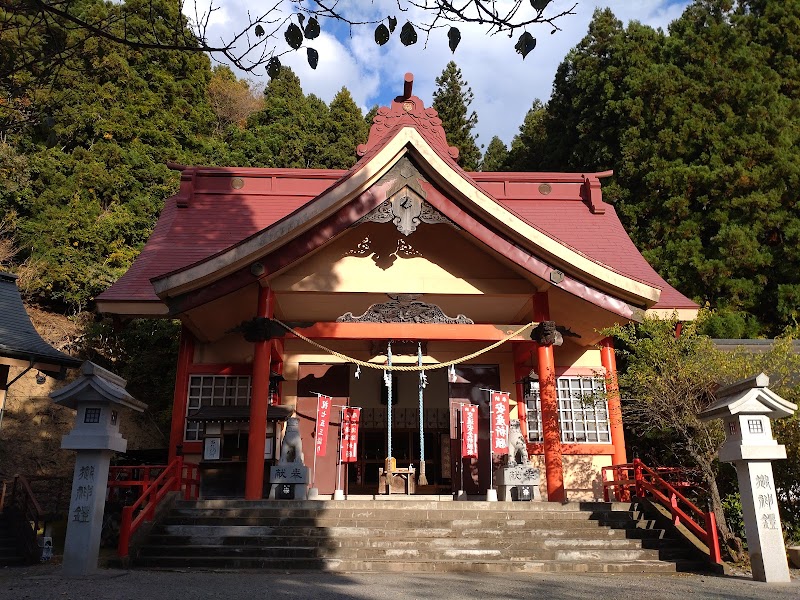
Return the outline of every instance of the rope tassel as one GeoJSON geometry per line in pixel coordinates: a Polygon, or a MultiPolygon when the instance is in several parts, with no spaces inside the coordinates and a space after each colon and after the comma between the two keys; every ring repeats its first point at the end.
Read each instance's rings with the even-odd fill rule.
{"type": "MultiPolygon", "coordinates": [[[[424,432],[424,416],[423,391],[427,385],[427,375],[424,370],[420,370],[419,381],[419,432],[420,454],[419,477],[418,483],[420,486],[424,485],[428,485],[425,468],[426,468],[425,459],[424,432]]],[[[422,367],[423,358],[422,353],[421,344],[418,342],[418,366],[422,367]]]]}

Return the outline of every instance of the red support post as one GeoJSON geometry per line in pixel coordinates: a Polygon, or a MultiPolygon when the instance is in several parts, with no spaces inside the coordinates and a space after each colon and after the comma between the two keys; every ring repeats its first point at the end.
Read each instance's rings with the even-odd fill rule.
{"type": "Polygon", "coordinates": [[[676,526],[680,524],[680,517],[678,513],[678,502],[676,494],[672,492],[669,497],[670,505],[670,509],[672,516],[672,523],[676,526]]]}
{"type": "Polygon", "coordinates": [[[176,491],[180,492],[182,487],[183,481],[183,457],[179,457],[176,464],[175,483],[172,491],[176,491]]]}
{"type": "Polygon", "coordinates": [[[642,498],[645,496],[645,492],[643,484],[643,475],[642,464],[640,459],[634,459],[633,463],[634,467],[634,476],[636,495],[638,498],[642,498]]]}
{"type": "MultiPolygon", "coordinates": [[[[254,344],[254,350],[252,376],[248,446],[245,487],[245,500],[259,500],[263,497],[264,461],[268,403],[268,394],[271,356],[271,341],[259,341],[254,344]]],[[[259,291],[257,317],[272,318],[274,309],[274,296],[269,288],[261,287],[259,291]]]]}
{"type": "Polygon", "coordinates": [[[194,348],[194,338],[192,333],[183,325],[181,332],[176,377],[173,395],[174,399],[170,431],[169,456],[168,462],[172,462],[178,453],[178,447],[183,444],[185,427],[188,396],[189,378],[189,368],[193,362],[194,348]]]}
{"type": "Polygon", "coordinates": [[[705,512],[705,523],[704,523],[707,534],[706,544],[709,549],[709,558],[711,562],[717,564],[721,563],[721,553],[715,516],[714,511],[705,512]]]}
{"type": "Polygon", "coordinates": [[[133,510],[132,506],[128,506],[122,508],[122,516],[121,520],[118,547],[118,555],[123,558],[128,556],[133,510]]]}
{"type": "MultiPolygon", "coordinates": [[[[564,502],[566,499],[563,478],[563,465],[560,429],[553,346],[537,344],[537,371],[539,379],[539,391],[542,417],[543,439],[548,501],[555,502],[564,502]]],[[[533,300],[534,312],[534,320],[540,322],[549,320],[549,306],[547,292],[535,293],[533,300]]]]}
{"type": "Polygon", "coordinates": [[[601,350],[601,363],[606,372],[606,385],[611,441],[614,447],[614,453],[612,459],[612,464],[619,465],[627,463],[621,406],[613,338],[607,337],[600,342],[601,350]]]}

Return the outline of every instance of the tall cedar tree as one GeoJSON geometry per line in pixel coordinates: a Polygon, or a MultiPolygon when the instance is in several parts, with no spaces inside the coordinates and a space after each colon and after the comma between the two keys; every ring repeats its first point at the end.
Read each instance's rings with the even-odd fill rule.
{"type": "Polygon", "coordinates": [[[263,108],[250,116],[245,130],[232,132],[228,139],[230,155],[242,165],[284,168],[349,168],[356,160],[356,147],[366,140],[367,131],[363,115],[346,88],[342,88],[332,102],[330,108],[317,96],[304,94],[298,76],[288,67],[283,66],[278,76],[272,79],[265,88],[263,108]]]}
{"type": "Polygon", "coordinates": [[[503,166],[504,170],[515,171],[527,171],[534,170],[534,164],[538,169],[545,163],[547,155],[546,150],[546,135],[545,128],[546,110],[541,101],[536,99],[526,115],[517,135],[513,138],[511,147],[506,156],[503,166]]]}
{"type": "Polygon", "coordinates": [[[479,165],[481,153],[476,143],[477,136],[473,136],[472,131],[477,123],[478,119],[475,111],[469,112],[469,107],[473,100],[473,93],[471,89],[463,79],[461,71],[454,62],[450,61],[446,66],[441,75],[435,80],[437,87],[433,94],[433,107],[437,110],[447,137],[448,144],[459,149],[458,164],[467,171],[476,171],[479,165]]]}
{"type": "Polygon", "coordinates": [[[780,4],[783,10],[773,9],[771,4],[753,3],[753,10],[733,11],[727,0],[697,0],[670,27],[668,36],[634,22],[625,29],[609,10],[596,12],[588,34],[559,67],[545,118],[545,136],[532,144],[530,169],[615,170],[616,175],[604,189],[604,198],[615,202],[626,227],[645,256],[668,281],[699,302],[740,314],[739,321],[748,325],[740,332],[752,335],[756,318],[763,333],[775,333],[798,316],[800,301],[800,217],[792,191],[800,182],[800,132],[795,83],[789,79],[796,74],[797,36],[789,35],[777,41],[767,33],[796,22],[800,11],[800,0],[780,4]]]}
{"type": "Polygon", "coordinates": [[[327,168],[345,169],[351,167],[356,159],[356,149],[358,145],[366,142],[369,129],[360,108],[356,105],[349,91],[344,87],[336,94],[331,103],[327,131],[328,143],[323,153],[324,158],[327,168]]]}
{"type": "Polygon", "coordinates": [[[494,172],[503,170],[503,166],[507,160],[508,154],[508,150],[503,142],[498,136],[494,136],[488,146],[481,162],[480,170],[486,172],[494,172]]]}
{"type": "MultiPolygon", "coordinates": [[[[96,37],[82,42],[82,52],[71,57],[61,68],[58,86],[26,89],[25,103],[30,111],[25,126],[7,129],[3,162],[15,167],[16,190],[0,195],[3,210],[9,217],[20,253],[18,259],[27,261],[36,274],[26,279],[28,295],[49,307],[76,313],[89,305],[92,298],[124,273],[148,237],[165,198],[176,190],[177,174],[166,169],[166,161],[203,162],[224,154],[224,149],[205,134],[213,129],[214,117],[204,93],[211,73],[209,58],[199,54],[135,51],[96,37]]],[[[166,21],[174,18],[176,7],[163,1],[128,0],[126,6],[140,11],[117,25],[132,31],[148,25],[144,18],[138,19],[137,14],[166,21]]],[[[80,7],[113,20],[121,5],[85,0],[80,7]]],[[[65,43],[72,44],[75,31],[67,30],[65,43]]],[[[36,24],[30,26],[41,35],[36,24]]]]}

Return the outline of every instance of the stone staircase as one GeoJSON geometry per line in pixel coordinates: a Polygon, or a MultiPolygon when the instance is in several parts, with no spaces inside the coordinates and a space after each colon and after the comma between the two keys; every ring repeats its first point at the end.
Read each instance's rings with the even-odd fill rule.
{"type": "Polygon", "coordinates": [[[12,525],[5,516],[0,515],[0,568],[12,566],[21,566],[26,564],[26,560],[24,555],[20,550],[12,525]]]}
{"type": "Polygon", "coordinates": [[[631,503],[502,503],[404,500],[388,502],[375,500],[254,502],[222,500],[178,502],[164,520],[154,527],[148,540],[132,558],[132,565],[147,568],[248,569],[289,570],[308,569],[345,572],[434,572],[457,571],[484,572],[610,572],[669,573],[678,570],[702,570],[706,566],[631,503]]]}

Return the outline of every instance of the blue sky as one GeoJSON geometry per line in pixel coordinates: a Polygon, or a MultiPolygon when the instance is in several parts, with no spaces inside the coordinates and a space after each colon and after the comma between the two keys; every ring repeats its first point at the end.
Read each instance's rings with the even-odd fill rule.
{"type": "MultiPolygon", "coordinates": [[[[478,115],[478,144],[488,144],[494,134],[509,144],[535,98],[545,101],[549,98],[556,68],[568,51],[585,35],[594,10],[608,6],[624,23],[633,20],[664,29],[689,5],[688,0],[554,0],[546,11],[560,12],[576,3],[575,15],[562,17],[557,23],[563,30],[551,35],[549,26],[543,25],[529,30],[537,39],[537,46],[524,61],[514,50],[515,40],[505,35],[487,36],[479,26],[460,26],[462,41],[454,55],[448,50],[446,29],[433,35],[424,49],[424,39],[409,48],[401,45],[397,30],[385,47],[378,47],[373,40],[374,26],[359,27],[350,36],[346,29],[323,20],[321,36],[311,44],[320,54],[318,69],[313,70],[307,65],[305,52],[286,54],[281,60],[292,67],[299,76],[305,92],[316,94],[328,103],[342,86],[347,86],[356,101],[365,111],[375,104],[386,105],[402,90],[403,74],[409,71],[415,75],[414,92],[429,106],[435,86],[435,80],[450,59],[455,60],[475,95],[471,107],[478,115]]],[[[213,41],[230,35],[246,18],[247,10],[253,12],[262,6],[257,0],[213,0],[218,9],[214,14],[209,39],[213,41]]],[[[373,0],[369,2],[342,0],[340,6],[350,6],[368,16],[379,11],[396,13],[397,0],[373,0]]],[[[404,22],[398,15],[398,29],[404,22]]]]}

